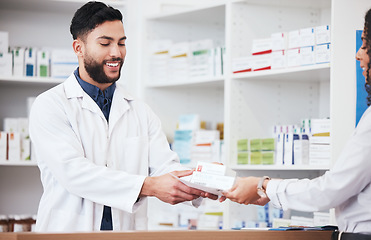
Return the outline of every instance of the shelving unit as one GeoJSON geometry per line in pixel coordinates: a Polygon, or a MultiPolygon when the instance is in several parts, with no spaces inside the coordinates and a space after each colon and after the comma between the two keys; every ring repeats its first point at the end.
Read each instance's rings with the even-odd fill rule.
{"type": "MultiPolygon", "coordinates": [[[[215,119],[224,122],[224,134],[228,166],[237,171],[239,176],[259,176],[268,174],[272,177],[289,178],[315,178],[331,168],[354,127],[355,105],[355,30],[363,28],[363,15],[370,5],[366,0],[357,0],[357,4],[344,0],[336,1],[330,0],[322,1],[286,0],[277,2],[273,0],[237,0],[215,5],[209,5],[176,13],[152,16],[145,19],[146,33],[142,45],[147,47],[151,40],[170,39],[174,42],[199,40],[205,38],[212,38],[216,42],[226,44],[225,74],[220,81],[224,85],[215,88],[215,82],[209,79],[210,85],[205,80],[166,84],[158,84],[149,76],[143,75],[142,79],[143,87],[142,94],[161,119],[166,133],[170,140],[179,114],[198,113],[204,120],[205,107],[209,113],[223,112],[223,116],[215,119]],[[332,125],[332,163],[328,166],[243,166],[237,165],[237,140],[242,138],[271,137],[271,130],[274,124],[299,124],[302,118],[326,118],[330,117],[332,125]],[[264,71],[231,74],[231,63],[233,58],[251,55],[252,39],[271,37],[271,33],[289,31],[328,24],[332,28],[332,58],[331,63],[264,71]],[[346,22],[343,14],[352,15],[352,21],[346,22]],[[219,96],[215,98],[216,88],[219,96]],[[213,99],[210,101],[202,102],[206,99],[213,99]],[[192,101],[195,97],[199,101],[192,101]]],[[[224,229],[232,227],[234,220],[240,218],[249,219],[254,218],[256,214],[250,207],[229,203],[225,208],[223,220],[224,229]]],[[[148,56],[144,50],[143,57],[145,63],[148,56]]]]}
{"type": "MultiPolygon", "coordinates": [[[[43,48],[72,48],[72,38],[69,32],[69,25],[75,11],[87,1],[83,0],[30,0],[26,1],[18,0],[5,0],[0,2],[0,31],[5,31],[9,32],[9,46],[13,47],[17,46],[43,48]]],[[[36,214],[39,201],[42,192],[42,188],[40,180],[40,173],[35,162],[5,162],[5,160],[0,160],[0,214],[36,214]]],[[[64,81],[66,79],[58,79],[46,77],[26,77],[0,76],[0,100],[2,104],[0,106],[0,128],[3,129],[3,119],[7,117],[28,117],[27,101],[27,97],[34,97],[64,81]]],[[[126,1],[120,0],[104,1],[123,11],[126,1]]]]}

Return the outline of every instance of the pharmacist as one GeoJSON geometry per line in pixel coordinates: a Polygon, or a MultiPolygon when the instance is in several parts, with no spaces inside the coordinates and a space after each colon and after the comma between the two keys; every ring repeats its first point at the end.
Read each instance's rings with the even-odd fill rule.
{"type": "Polygon", "coordinates": [[[112,230],[147,229],[146,196],[154,196],[163,201],[172,204],[190,201],[199,204],[200,197],[208,197],[215,200],[217,196],[188,187],[169,174],[170,172],[179,177],[192,174],[192,170],[185,170],[179,163],[177,155],[171,151],[165,136],[162,131],[159,119],[146,104],[136,100],[114,83],[119,79],[126,52],[125,42],[126,38],[120,12],[100,2],[89,2],[76,11],[71,23],[70,30],[73,37],[73,48],[78,58],[79,68],[63,83],[38,96],[33,105],[30,116],[30,134],[41,175],[41,179],[44,191],[40,201],[37,217],[36,231],[63,232],[112,230]]]}
{"type": "MultiPolygon", "coordinates": [[[[270,201],[277,207],[302,211],[317,211],[329,209],[334,207],[336,212],[337,221],[340,231],[356,233],[371,233],[371,175],[370,171],[371,167],[371,106],[365,112],[363,116],[349,141],[338,159],[332,169],[321,176],[312,180],[304,179],[300,180],[294,179],[283,180],[269,179],[269,177],[258,178],[252,177],[240,178],[229,192],[224,195],[231,200],[243,204],[253,204],[264,205],[270,201]]],[[[364,31],[362,36],[363,44],[357,53],[356,58],[359,62],[366,80],[366,89],[368,93],[368,105],[370,106],[371,89],[369,84],[371,79],[370,65],[371,49],[371,8],[366,14],[365,18],[364,31]]],[[[356,234],[346,234],[340,239],[353,239],[360,238],[356,234]]]]}

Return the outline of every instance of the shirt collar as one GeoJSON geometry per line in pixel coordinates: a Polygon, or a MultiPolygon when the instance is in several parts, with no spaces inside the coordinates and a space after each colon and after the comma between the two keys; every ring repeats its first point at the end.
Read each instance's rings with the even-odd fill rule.
{"type": "Polygon", "coordinates": [[[104,96],[112,101],[113,95],[116,88],[116,83],[114,83],[102,92],[98,87],[91,84],[81,79],[79,75],[79,66],[74,72],[74,74],[77,80],[84,91],[96,102],[98,101],[98,99],[99,95],[104,96]]]}

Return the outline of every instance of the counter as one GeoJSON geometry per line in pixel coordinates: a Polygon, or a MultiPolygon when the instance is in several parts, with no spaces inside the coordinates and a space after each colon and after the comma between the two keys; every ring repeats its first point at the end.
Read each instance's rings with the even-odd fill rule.
{"type": "Polygon", "coordinates": [[[140,231],[118,232],[105,232],[83,233],[58,233],[54,234],[48,233],[0,233],[0,240],[120,240],[124,239],[137,240],[198,240],[206,240],[210,239],[215,240],[289,240],[330,240],[332,232],[330,231],[273,231],[251,230],[233,230],[205,231],[199,230],[197,231],[140,231]]]}

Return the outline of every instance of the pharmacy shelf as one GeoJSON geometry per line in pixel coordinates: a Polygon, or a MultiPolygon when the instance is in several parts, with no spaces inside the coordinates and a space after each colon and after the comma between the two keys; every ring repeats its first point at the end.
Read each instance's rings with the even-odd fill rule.
{"type": "Polygon", "coordinates": [[[277,80],[277,81],[281,80],[288,81],[311,81],[315,82],[324,81],[330,81],[329,77],[330,73],[330,63],[323,63],[320,64],[304,66],[288,68],[281,69],[265,70],[254,72],[237,73],[233,74],[233,79],[259,80],[277,80]]]}
{"type": "Polygon", "coordinates": [[[205,86],[209,87],[214,86],[223,86],[224,84],[224,78],[222,77],[215,77],[211,78],[195,78],[189,79],[185,81],[160,83],[151,83],[146,85],[146,87],[155,88],[174,87],[194,86],[201,86],[199,87],[205,86]]]}
{"type": "Polygon", "coordinates": [[[17,161],[11,162],[3,160],[0,161],[0,166],[37,166],[37,163],[36,162],[28,161],[17,161]]]}
{"type": "Polygon", "coordinates": [[[331,168],[327,165],[320,166],[310,165],[293,165],[289,166],[279,165],[231,165],[230,168],[234,170],[270,170],[274,171],[279,170],[286,170],[291,171],[289,170],[299,171],[318,170],[328,170],[331,168]]]}
{"type": "Polygon", "coordinates": [[[23,84],[25,85],[30,84],[34,85],[37,84],[55,85],[61,83],[66,79],[62,78],[58,78],[42,77],[26,77],[8,76],[0,76],[0,84],[4,83],[5,84],[23,84]]]}
{"type": "Polygon", "coordinates": [[[198,23],[202,22],[203,24],[209,22],[211,23],[216,22],[224,21],[225,11],[225,3],[216,3],[214,4],[209,4],[197,7],[198,8],[192,8],[176,12],[161,14],[151,15],[147,17],[147,20],[157,20],[170,21],[181,22],[194,23],[198,23]],[[207,16],[207,18],[204,17],[207,16]]]}

